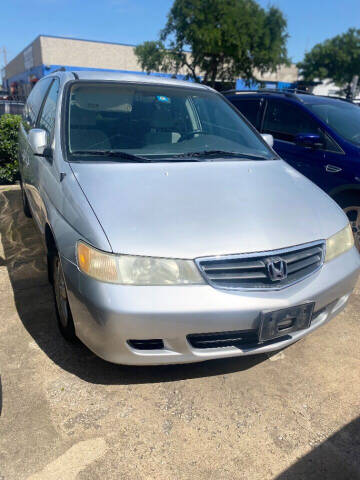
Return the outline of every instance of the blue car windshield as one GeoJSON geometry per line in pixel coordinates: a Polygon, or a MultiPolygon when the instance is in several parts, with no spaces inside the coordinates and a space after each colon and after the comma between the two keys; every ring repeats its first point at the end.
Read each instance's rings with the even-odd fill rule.
{"type": "Polygon", "coordinates": [[[346,140],[358,146],[360,145],[360,107],[355,105],[354,104],[339,100],[335,100],[325,103],[320,103],[308,104],[307,107],[326,124],[342,137],[346,140]]]}
{"type": "MultiPolygon", "coordinates": [[[[174,159],[193,154],[206,156],[208,151],[213,155],[218,152],[242,154],[248,158],[264,160],[277,158],[275,154],[232,107],[219,95],[211,91],[192,87],[176,87],[178,86],[95,82],[77,82],[72,85],[70,93],[67,125],[68,147],[70,155],[75,156],[80,154],[88,155],[90,160],[99,153],[97,160],[106,160],[106,156],[101,157],[101,153],[125,152],[128,157],[135,155],[152,159],[161,158],[174,159]]],[[[230,156],[222,157],[219,153],[219,157],[228,160],[230,156]]]]}

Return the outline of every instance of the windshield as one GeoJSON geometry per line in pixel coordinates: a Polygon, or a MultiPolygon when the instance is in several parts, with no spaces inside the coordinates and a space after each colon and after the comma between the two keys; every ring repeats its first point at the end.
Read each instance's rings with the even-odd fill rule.
{"type": "Polygon", "coordinates": [[[339,100],[338,101],[334,101],[326,103],[319,103],[307,105],[310,110],[314,113],[325,123],[346,140],[359,146],[360,144],[360,110],[359,106],[339,100]]]}
{"type": "Polygon", "coordinates": [[[230,159],[241,154],[248,158],[261,159],[272,159],[275,155],[244,121],[238,113],[219,95],[213,92],[194,88],[153,85],[134,85],[115,83],[94,83],[83,82],[72,85],[70,93],[68,125],[68,146],[72,158],[84,154],[87,160],[108,160],[111,153],[111,160],[116,156],[116,152],[121,153],[123,159],[137,161],[135,156],[150,159],[172,159],[205,157],[230,159]]]}

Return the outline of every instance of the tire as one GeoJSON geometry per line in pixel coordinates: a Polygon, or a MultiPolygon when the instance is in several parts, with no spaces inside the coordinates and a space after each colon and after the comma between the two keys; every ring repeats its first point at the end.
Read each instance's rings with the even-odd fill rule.
{"type": "Polygon", "coordinates": [[[23,210],[24,214],[27,218],[31,218],[32,216],[30,208],[28,201],[22,182],[20,183],[21,187],[21,193],[23,210]]]}
{"type": "Polygon", "coordinates": [[[348,217],[354,234],[355,245],[360,253],[360,194],[357,196],[353,194],[345,194],[338,199],[336,199],[348,217]]]}
{"type": "Polygon", "coordinates": [[[74,343],[77,339],[73,320],[68,299],[64,276],[62,267],[59,255],[56,253],[52,258],[53,287],[55,304],[59,330],[63,337],[69,342],[74,343]]]}

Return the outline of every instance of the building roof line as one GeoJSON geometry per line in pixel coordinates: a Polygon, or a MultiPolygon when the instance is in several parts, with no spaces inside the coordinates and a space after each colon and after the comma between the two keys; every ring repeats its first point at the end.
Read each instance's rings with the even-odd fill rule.
{"type": "Polygon", "coordinates": [[[87,42],[92,43],[108,44],[124,46],[132,47],[136,47],[136,45],[135,44],[131,44],[118,42],[114,42],[98,40],[85,39],[81,38],[73,37],[61,36],[51,35],[41,34],[37,36],[39,37],[52,38],[57,39],[70,40],[87,42]]]}
{"type": "Polygon", "coordinates": [[[117,42],[113,42],[96,40],[85,39],[73,37],[69,37],[52,35],[43,34],[39,34],[17,54],[6,63],[8,64],[4,66],[6,67],[8,65],[16,58],[22,54],[37,41],[40,37],[67,40],[79,41],[93,43],[106,44],[123,46],[132,47],[136,47],[136,45],[134,44],[130,44],[117,42]]]}
{"type": "Polygon", "coordinates": [[[17,54],[12,58],[7,63],[4,67],[5,68],[16,58],[19,56],[26,50],[34,44],[36,40],[40,38],[43,35],[37,35],[30,43],[17,54]]]}

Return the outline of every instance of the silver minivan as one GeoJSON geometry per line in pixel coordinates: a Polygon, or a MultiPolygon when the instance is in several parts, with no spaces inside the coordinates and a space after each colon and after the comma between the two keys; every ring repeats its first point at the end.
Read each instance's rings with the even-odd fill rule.
{"type": "Polygon", "coordinates": [[[321,190],[279,158],[271,147],[271,136],[263,138],[220,94],[205,86],[180,81],[142,75],[82,71],[78,72],[57,72],[40,80],[28,98],[21,127],[19,156],[24,213],[33,217],[40,230],[47,252],[49,279],[53,286],[60,331],[69,341],[78,338],[100,357],[119,364],[163,364],[191,362],[274,351],[295,342],[327,322],[344,308],[353,289],[360,269],[360,259],[347,218],[340,208],[321,190]]]}

